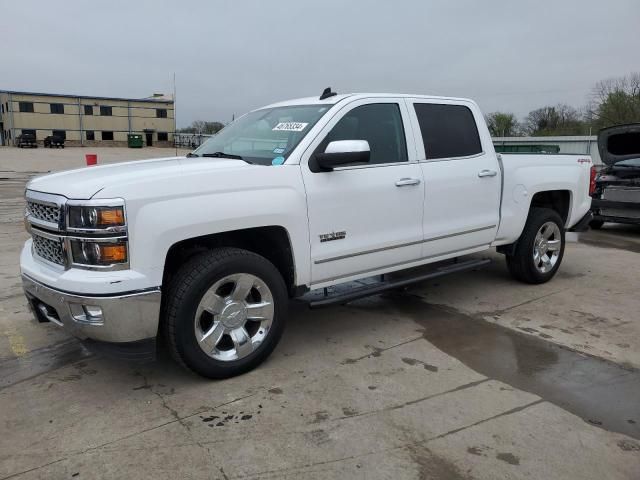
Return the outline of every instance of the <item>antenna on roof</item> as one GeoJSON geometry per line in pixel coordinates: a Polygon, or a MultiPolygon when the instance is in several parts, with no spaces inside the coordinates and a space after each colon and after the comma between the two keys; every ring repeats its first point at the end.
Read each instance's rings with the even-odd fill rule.
{"type": "Polygon", "coordinates": [[[323,100],[337,95],[337,93],[331,91],[331,87],[326,87],[323,92],[319,98],[319,100],[323,100]]]}

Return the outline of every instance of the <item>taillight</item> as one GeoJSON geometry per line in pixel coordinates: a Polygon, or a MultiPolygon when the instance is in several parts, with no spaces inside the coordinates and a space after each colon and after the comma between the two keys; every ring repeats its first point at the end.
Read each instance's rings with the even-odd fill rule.
{"type": "Polygon", "coordinates": [[[596,186],[596,178],[597,174],[596,167],[592,164],[590,171],[589,193],[590,197],[591,195],[592,197],[595,192],[596,186]]]}

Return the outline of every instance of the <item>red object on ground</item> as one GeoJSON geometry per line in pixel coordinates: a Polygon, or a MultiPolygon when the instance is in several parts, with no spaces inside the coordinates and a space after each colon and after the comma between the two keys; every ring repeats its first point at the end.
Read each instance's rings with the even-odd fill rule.
{"type": "Polygon", "coordinates": [[[97,154],[87,154],[85,155],[86,159],[86,165],[89,166],[96,165],[97,163],[97,154]]]}

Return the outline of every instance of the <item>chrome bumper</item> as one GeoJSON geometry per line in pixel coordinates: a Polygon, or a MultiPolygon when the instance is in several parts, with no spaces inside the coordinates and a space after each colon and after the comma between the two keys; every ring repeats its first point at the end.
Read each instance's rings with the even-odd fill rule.
{"type": "Polygon", "coordinates": [[[161,295],[159,288],[138,292],[119,294],[108,296],[87,296],[58,291],[38,282],[23,274],[22,277],[23,287],[31,308],[37,320],[41,322],[50,321],[62,327],[75,337],[106,342],[132,342],[156,337],[158,329],[160,311],[161,295]]]}

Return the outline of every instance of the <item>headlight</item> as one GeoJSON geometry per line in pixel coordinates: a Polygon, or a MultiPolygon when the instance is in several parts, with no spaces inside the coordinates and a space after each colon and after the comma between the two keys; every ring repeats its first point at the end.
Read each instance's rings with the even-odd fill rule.
{"type": "Polygon", "coordinates": [[[122,206],[115,207],[111,206],[69,206],[68,213],[68,227],[82,229],[106,229],[110,227],[125,227],[125,219],[124,210],[122,206]]]}
{"type": "Polygon", "coordinates": [[[127,247],[126,240],[105,242],[97,241],[87,241],[80,239],[71,239],[70,242],[73,263],[82,265],[93,266],[108,266],[116,264],[122,264],[127,262],[127,247]]]}

